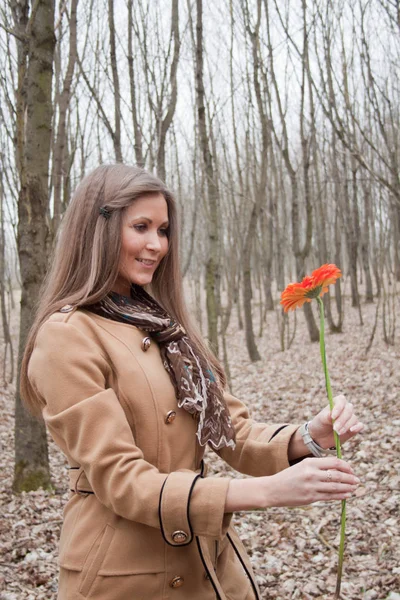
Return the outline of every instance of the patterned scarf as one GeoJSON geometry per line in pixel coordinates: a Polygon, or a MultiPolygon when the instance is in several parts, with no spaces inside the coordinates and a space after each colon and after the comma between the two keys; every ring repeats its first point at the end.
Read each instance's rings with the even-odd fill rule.
{"type": "Polygon", "coordinates": [[[208,363],[187,335],[181,325],[173,320],[168,314],[142,287],[132,284],[130,298],[112,292],[99,302],[86,308],[99,315],[116,321],[129,323],[149,334],[159,345],[163,364],[169,375],[175,389],[178,405],[186,410],[198,420],[197,438],[202,447],[209,443],[217,450],[225,446],[235,449],[235,433],[229,412],[220,387],[208,363]]]}

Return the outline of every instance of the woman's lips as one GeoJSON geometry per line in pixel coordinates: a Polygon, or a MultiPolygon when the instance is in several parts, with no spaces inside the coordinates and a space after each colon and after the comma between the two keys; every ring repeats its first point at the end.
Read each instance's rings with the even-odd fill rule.
{"type": "Polygon", "coordinates": [[[143,267],[148,268],[153,268],[156,263],[156,261],[155,260],[145,259],[140,259],[138,258],[136,259],[143,267]]]}

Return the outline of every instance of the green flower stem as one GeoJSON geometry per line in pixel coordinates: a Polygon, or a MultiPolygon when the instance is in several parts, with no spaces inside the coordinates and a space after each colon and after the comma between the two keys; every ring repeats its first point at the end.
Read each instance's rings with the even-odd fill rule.
{"type": "MultiPolygon", "coordinates": [[[[325,330],[324,309],[323,300],[318,296],[316,299],[319,305],[320,313],[320,352],[324,370],[327,394],[331,411],[332,411],[334,407],[333,398],[329,375],[326,358],[325,343],[325,330]]],[[[340,594],[344,553],[346,517],[346,500],[341,500],[341,527],[338,560],[338,567],[336,588],[335,595],[335,599],[340,599],[340,594]]],[[[334,429],[334,435],[337,457],[342,459],[342,455],[339,436],[334,429]]]]}

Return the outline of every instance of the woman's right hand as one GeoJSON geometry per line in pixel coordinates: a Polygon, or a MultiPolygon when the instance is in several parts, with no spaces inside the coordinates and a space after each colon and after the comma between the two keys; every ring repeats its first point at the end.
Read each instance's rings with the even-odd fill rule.
{"type": "Polygon", "coordinates": [[[335,457],[326,457],[322,458],[308,458],[272,476],[262,477],[264,490],[265,507],[280,506],[298,506],[307,505],[317,501],[343,500],[350,497],[359,485],[360,481],[355,475],[350,465],[344,461],[335,457]]]}
{"type": "Polygon", "coordinates": [[[232,479],[228,488],[225,507],[225,512],[231,512],[272,507],[290,507],[307,505],[317,501],[343,500],[351,496],[361,482],[355,475],[350,465],[344,461],[335,457],[307,458],[296,464],[282,471],[271,476],[257,477],[246,479],[232,479]]]}

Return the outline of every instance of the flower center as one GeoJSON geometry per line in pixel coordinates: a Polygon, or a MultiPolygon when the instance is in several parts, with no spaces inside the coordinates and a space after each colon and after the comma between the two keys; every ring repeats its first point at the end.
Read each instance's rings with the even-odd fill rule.
{"type": "Polygon", "coordinates": [[[312,299],[313,299],[317,298],[320,294],[322,289],[322,285],[320,285],[308,291],[305,295],[305,297],[312,299]]]}

